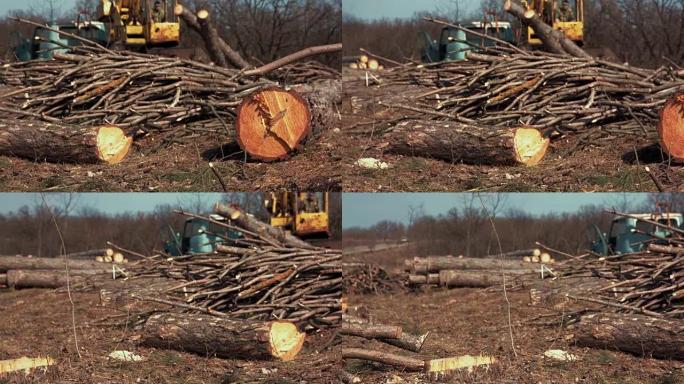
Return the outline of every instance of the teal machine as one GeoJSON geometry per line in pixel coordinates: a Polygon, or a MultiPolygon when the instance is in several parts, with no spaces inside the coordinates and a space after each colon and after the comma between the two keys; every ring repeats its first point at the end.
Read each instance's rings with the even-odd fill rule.
{"type": "MultiPolygon", "coordinates": [[[[466,59],[466,53],[475,49],[479,49],[491,46],[495,44],[492,40],[476,36],[459,29],[447,26],[442,29],[440,35],[439,40],[433,40],[431,36],[426,32],[421,32],[421,36],[425,44],[421,60],[425,63],[429,63],[445,61],[460,61],[466,59]]],[[[465,28],[489,36],[495,37],[510,43],[515,43],[515,39],[513,31],[509,22],[487,22],[473,21],[473,22],[461,24],[465,28]]]]}
{"type": "Polygon", "coordinates": [[[68,37],[57,32],[58,31],[66,32],[98,43],[103,45],[107,44],[108,33],[105,24],[101,22],[79,22],[75,23],[62,25],[51,25],[47,28],[43,27],[39,27],[35,28],[33,35],[30,39],[22,36],[16,33],[12,36],[14,51],[17,59],[21,61],[38,60],[47,60],[52,58],[55,52],[67,53],[71,47],[83,45],[83,42],[73,38],[68,37]]]}
{"type": "MultiPolygon", "coordinates": [[[[190,218],[184,222],[182,233],[175,232],[169,225],[168,230],[170,237],[165,243],[164,248],[166,253],[172,256],[177,256],[191,254],[210,253],[214,252],[218,244],[231,244],[242,236],[240,232],[232,230],[204,219],[190,218]]],[[[217,221],[226,221],[221,215],[210,215],[211,219],[217,221]]]]}
{"type": "Polygon", "coordinates": [[[672,235],[671,231],[666,228],[642,220],[647,220],[661,224],[673,228],[681,228],[682,224],[682,214],[676,213],[653,213],[651,214],[632,214],[633,217],[617,217],[612,220],[608,234],[601,232],[599,228],[594,225],[594,230],[597,235],[597,239],[592,243],[591,248],[593,252],[602,255],[607,255],[622,254],[642,251],[649,242],[654,239],[666,239],[672,235]]]}

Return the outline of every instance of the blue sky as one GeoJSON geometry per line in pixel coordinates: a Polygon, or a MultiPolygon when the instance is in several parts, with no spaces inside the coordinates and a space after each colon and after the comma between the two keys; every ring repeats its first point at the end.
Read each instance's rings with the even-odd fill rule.
{"type": "Polygon", "coordinates": [[[422,11],[433,11],[437,8],[450,7],[449,5],[457,2],[460,4],[461,12],[467,14],[478,7],[482,3],[478,0],[343,0],[343,15],[350,15],[366,19],[395,18],[411,18],[415,12],[422,11]]]}
{"type": "MultiPolygon", "coordinates": [[[[75,210],[86,207],[96,208],[104,213],[113,214],[128,212],[150,212],[158,205],[169,204],[175,207],[189,207],[194,205],[199,198],[205,206],[210,205],[220,200],[224,196],[219,193],[77,193],[75,201],[75,210]]],[[[42,203],[41,193],[0,193],[0,214],[16,211],[24,205],[33,206],[42,203]]],[[[48,203],[52,206],[61,206],[67,194],[57,193],[46,193],[45,196],[48,203]]]]}
{"type": "MultiPolygon", "coordinates": [[[[25,0],[21,1],[11,0],[0,0],[0,15],[6,15],[8,11],[13,10],[19,9],[28,10],[32,8],[43,9],[43,0],[25,0]]],[[[76,0],[61,0],[59,3],[59,7],[62,13],[63,12],[71,11],[74,7],[76,3],[76,0]]],[[[99,4],[99,0],[94,3],[99,4]]]]}
{"type": "MultiPolygon", "coordinates": [[[[456,193],[344,193],[343,198],[343,229],[356,226],[367,227],[383,220],[397,221],[407,223],[409,210],[409,206],[416,206],[423,204],[425,213],[431,215],[446,213],[450,208],[462,206],[464,202],[464,198],[468,198],[472,194],[456,193]]],[[[560,213],[577,211],[581,206],[595,204],[603,204],[608,207],[618,205],[624,198],[636,205],[641,203],[647,198],[647,194],[629,193],[507,193],[504,209],[511,208],[522,210],[533,215],[538,215],[548,213],[560,213]]],[[[487,200],[487,194],[483,193],[483,198],[487,200]]],[[[479,206],[479,200],[476,200],[476,207],[479,206]]]]}

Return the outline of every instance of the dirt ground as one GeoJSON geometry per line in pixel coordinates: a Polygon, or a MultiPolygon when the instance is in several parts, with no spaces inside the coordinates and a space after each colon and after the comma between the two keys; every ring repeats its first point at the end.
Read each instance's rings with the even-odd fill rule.
{"type": "MultiPolygon", "coordinates": [[[[572,330],[552,321],[554,314],[570,313],[574,308],[570,304],[562,309],[529,305],[529,288],[508,291],[514,350],[511,343],[506,300],[500,288],[492,289],[461,288],[457,289],[437,289],[412,292],[402,292],[391,295],[350,295],[349,306],[364,306],[376,322],[403,326],[404,330],[418,334],[431,332],[420,355],[429,358],[439,358],[464,355],[490,355],[499,361],[489,369],[477,368],[471,373],[458,373],[448,382],[457,383],[541,383],[545,384],[584,383],[635,383],[671,384],[684,383],[684,363],[635,356],[615,351],[577,347],[572,340],[572,330]],[[572,362],[552,360],[543,356],[544,350],[561,349],[578,356],[579,360],[572,362]]],[[[364,382],[381,383],[426,383],[424,374],[403,372],[397,369],[349,359],[346,363],[346,369],[363,378],[364,382]]],[[[376,342],[355,338],[347,338],[343,346],[372,348],[405,355],[415,354],[376,342]]],[[[371,254],[366,256],[367,261],[377,261],[371,254]]]]}
{"type": "Polygon", "coordinates": [[[332,128],[323,132],[321,136],[303,146],[302,150],[283,162],[265,163],[244,159],[244,154],[234,140],[223,135],[207,134],[184,138],[160,147],[153,137],[137,140],[127,158],[121,163],[113,165],[85,165],[38,163],[13,157],[0,156],[0,191],[68,191],[109,192],[132,191],[144,192],[163,191],[183,192],[188,191],[222,191],[222,187],[208,166],[210,161],[214,163],[229,191],[248,191],[284,189],[315,191],[341,191],[341,174],[339,164],[341,157],[337,149],[338,134],[332,128]]]}
{"type": "Polygon", "coordinates": [[[327,347],[332,336],[332,330],[309,334],[302,351],[293,362],[248,361],[237,359],[219,359],[182,352],[142,347],[139,343],[136,330],[117,325],[123,319],[110,317],[123,313],[99,305],[99,284],[72,293],[80,358],[75,349],[71,304],[66,292],[50,290],[31,289],[14,291],[0,290],[0,311],[3,315],[0,330],[0,360],[24,357],[51,356],[57,363],[46,372],[37,372],[25,377],[23,373],[10,376],[0,376],[0,383],[220,383],[268,383],[275,384],[334,383],[333,367],[337,364],[337,353],[327,347]],[[107,357],[113,350],[127,350],[139,354],[145,359],[141,362],[118,362],[107,357]]]}
{"type": "MultiPolygon", "coordinates": [[[[414,86],[391,86],[385,89],[373,85],[366,87],[363,72],[345,69],[343,73],[343,145],[345,149],[342,174],[345,191],[479,191],[532,192],[657,191],[656,185],[644,168],[647,164],[666,190],[680,190],[684,184],[684,168],[666,163],[652,131],[648,137],[617,137],[608,133],[601,134],[588,145],[583,145],[590,139],[583,134],[554,139],[543,161],[535,167],[487,166],[469,165],[419,157],[390,154],[384,150],[383,131],[389,128],[374,122],[410,115],[411,111],[394,111],[389,113],[376,103],[386,101],[389,94],[394,103],[402,98],[427,89],[414,86]],[[388,164],[388,169],[366,169],[355,165],[356,160],[366,157],[376,158],[388,164]]],[[[402,104],[413,105],[406,98],[402,104]]]]}

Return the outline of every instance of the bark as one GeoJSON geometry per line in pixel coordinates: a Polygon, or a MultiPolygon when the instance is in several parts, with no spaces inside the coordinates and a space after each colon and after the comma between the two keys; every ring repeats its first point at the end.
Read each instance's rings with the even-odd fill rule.
{"type": "Polygon", "coordinates": [[[437,257],[416,258],[408,263],[410,270],[420,274],[433,273],[437,273],[443,270],[499,270],[503,268],[505,270],[522,270],[528,272],[535,272],[539,271],[539,267],[522,261],[514,260],[502,260],[495,258],[458,258],[451,256],[435,256],[437,257]]]}
{"type": "Polygon", "coordinates": [[[293,323],[285,321],[259,322],[243,320],[234,320],[206,315],[163,313],[151,316],[147,321],[143,330],[143,343],[148,346],[173,349],[192,352],[205,356],[215,356],[227,358],[292,360],[296,357],[303,345],[305,334],[298,331],[293,323]]]}
{"type": "MultiPolygon", "coordinates": [[[[217,34],[217,39],[215,43],[212,43],[212,46],[218,46],[225,59],[229,61],[231,65],[237,68],[242,69],[249,67],[251,65],[242,58],[240,54],[237,52],[219,36],[217,34]]],[[[198,33],[202,37],[205,42],[205,46],[207,46],[207,50],[209,50],[205,36],[202,32],[202,29],[196,15],[183,6],[179,4],[174,9],[175,14],[185,21],[186,25],[198,33]]]]}
{"type": "Polygon", "coordinates": [[[429,332],[422,335],[414,335],[403,331],[400,327],[396,327],[384,325],[374,324],[368,320],[355,316],[343,315],[343,326],[340,333],[350,335],[363,337],[369,339],[375,339],[381,342],[414,352],[419,352],[428,336],[429,332]],[[373,327],[382,327],[387,329],[398,328],[398,337],[383,337],[367,330],[376,329],[373,327]]]}
{"type": "Polygon", "coordinates": [[[525,25],[532,27],[537,35],[549,51],[562,54],[569,54],[576,57],[585,58],[591,58],[591,56],[583,50],[572,41],[566,38],[564,34],[559,30],[555,30],[538,17],[537,13],[527,13],[525,8],[519,4],[511,0],[507,0],[504,4],[504,10],[516,17],[525,25]]]}
{"type": "Polygon", "coordinates": [[[362,381],[359,377],[348,372],[342,369],[338,369],[336,373],[338,379],[344,384],[352,384],[361,383],[362,381]]]}
{"type": "Polygon", "coordinates": [[[398,339],[402,336],[402,331],[401,327],[388,325],[372,324],[353,324],[348,322],[344,322],[339,333],[341,334],[361,337],[369,339],[398,339]]]}
{"type": "Polygon", "coordinates": [[[123,160],[129,151],[132,141],[132,137],[126,135],[120,128],[109,125],[86,127],[73,126],[36,120],[21,120],[5,118],[0,121],[0,155],[14,156],[36,161],[44,161],[62,163],[101,163],[114,164],[123,160]]]}
{"type": "Polygon", "coordinates": [[[684,323],[680,320],[668,320],[633,314],[609,313],[584,315],[579,323],[575,324],[572,329],[576,343],[581,346],[596,348],[611,349],[618,350],[641,356],[669,359],[684,360],[684,323]]]}
{"type": "Polygon", "coordinates": [[[205,10],[201,10],[197,12],[197,21],[200,27],[199,32],[204,42],[208,53],[214,63],[219,66],[223,67],[227,67],[227,62],[225,57],[219,46],[218,38],[219,39],[217,31],[212,25],[209,20],[209,12],[205,10]]]}
{"type": "MultiPolygon", "coordinates": [[[[445,270],[439,272],[439,285],[445,287],[451,288],[456,287],[464,287],[483,288],[502,285],[503,281],[501,271],[471,271],[465,272],[450,270],[445,270]]],[[[508,277],[507,282],[510,282],[511,275],[518,276],[526,274],[524,271],[503,271],[508,277]]]]}
{"type": "Polygon", "coordinates": [[[542,254],[540,250],[536,248],[534,249],[515,250],[513,251],[507,252],[497,255],[493,255],[493,257],[512,257],[533,256],[539,256],[542,254]]]}
{"type": "Polygon", "coordinates": [[[538,164],[545,155],[549,142],[538,130],[531,128],[513,128],[483,127],[448,121],[408,120],[397,124],[392,131],[385,136],[388,142],[387,150],[392,153],[414,156],[429,157],[455,163],[490,165],[525,165],[530,166],[538,164]]]}
{"type": "Polygon", "coordinates": [[[674,159],[680,162],[684,162],[684,93],[683,93],[667,101],[660,113],[660,117],[658,125],[658,133],[661,148],[666,152],[674,159]]]}
{"type": "MultiPolygon", "coordinates": [[[[114,251],[110,248],[105,248],[103,249],[96,249],[79,252],[70,253],[65,256],[68,258],[86,258],[98,256],[110,256],[110,257],[114,255],[114,251]]],[[[63,257],[58,255],[57,257],[63,257]]]]}
{"type": "Polygon", "coordinates": [[[311,56],[328,53],[339,52],[342,50],[342,43],[335,43],[337,44],[332,44],[320,46],[309,47],[279,59],[255,69],[245,71],[245,75],[263,75],[281,67],[311,56]]]}
{"type": "Polygon", "coordinates": [[[268,241],[279,243],[292,247],[310,249],[314,247],[302,240],[279,228],[274,227],[259,220],[252,215],[244,212],[235,205],[225,205],[218,202],[214,208],[215,212],[234,221],[238,226],[247,230],[258,234],[268,241]]]}
{"type": "MultiPolygon", "coordinates": [[[[64,270],[66,266],[65,259],[61,257],[57,258],[44,258],[13,256],[0,256],[0,271],[5,271],[15,269],[41,269],[64,270]]],[[[68,265],[70,269],[88,269],[102,271],[111,271],[111,266],[93,261],[87,260],[68,260],[68,265]]]]}
{"type": "Polygon", "coordinates": [[[310,135],[317,136],[321,131],[340,125],[340,117],[336,112],[336,105],[341,102],[341,82],[337,80],[328,80],[310,84],[298,85],[289,90],[276,87],[272,87],[258,91],[245,98],[238,108],[235,126],[238,143],[252,158],[267,161],[285,159],[302,145],[310,135]]]}
{"type": "Polygon", "coordinates": [[[356,348],[342,348],[342,357],[345,359],[356,359],[377,362],[393,366],[402,368],[408,371],[425,371],[426,363],[424,360],[377,351],[367,350],[356,348]]]}
{"type": "Polygon", "coordinates": [[[429,273],[431,274],[418,274],[420,275],[412,274],[409,275],[409,285],[439,285],[439,274],[429,273]]]}
{"type": "MultiPolygon", "coordinates": [[[[66,271],[46,270],[8,270],[5,276],[5,281],[0,281],[0,283],[12,288],[57,288],[67,285],[67,280],[66,271]]],[[[104,271],[86,270],[69,270],[69,282],[73,283],[81,280],[85,276],[105,273],[104,271]]]]}

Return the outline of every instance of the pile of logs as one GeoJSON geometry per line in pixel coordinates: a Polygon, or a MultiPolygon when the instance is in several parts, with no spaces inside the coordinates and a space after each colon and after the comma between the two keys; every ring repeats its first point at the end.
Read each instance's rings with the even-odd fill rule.
{"type": "Polygon", "coordinates": [[[370,58],[366,55],[360,55],[356,61],[349,63],[349,69],[358,69],[376,71],[384,71],[384,66],[379,63],[377,59],[370,58]]]}
{"type": "Polygon", "coordinates": [[[349,262],[343,264],[344,285],[345,293],[364,294],[385,294],[399,291],[403,288],[403,284],[384,269],[376,264],[368,263],[353,263],[349,262]]]}
{"type": "Polygon", "coordinates": [[[111,265],[107,265],[93,260],[82,260],[77,257],[91,256],[105,250],[96,250],[83,252],[52,258],[13,256],[0,256],[0,286],[6,286],[10,288],[56,288],[64,286],[69,282],[79,282],[90,276],[118,275],[125,272],[120,268],[113,269],[111,265]],[[73,255],[74,259],[68,258],[73,255]]]}
{"type": "MultiPolygon", "coordinates": [[[[210,132],[225,134],[234,125],[238,143],[254,158],[266,161],[284,158],[295,150],[309,135],[331,127],[336,119],[333,106],[340,101],[340,72],[313,62],[294,62],[315,54],[339,51],[341,44],[309,48],[259,68],[244,70],[248,65],[238,55],[233,61],[237,69],[205,64],[185,59],[158,56],[126,51],[114,51],[91,43],[85,46],[75,47],[68,53],[54,53],[54,60],[7,63],[0,68],[0,84],[9,87],[0,94],[0,111],[4,117],[0,129],[0,154],[27,158],[38,161],[89,163],[117,163],[126,157],[133,139],[147,134],[156,133],[166,138],[210,132]],[[241,103],[255,106],[258,113],[241,113],[241,103]],[[284,103],[293,106],[285,111],[277,106],[284,103]],[[278,87],[280,81],[291,86],[286,89],[278,87]],[[259,150],[271,146],[271,151],[264,153],[259,150]]],[[[203,12],[204,18],[192,14],[181,7],[180,12],[186,16],[195,18],[195,25],[207,42],[217,40],[215,33],[207,33],[203,28],[213,29],[208,20],[208,12],[203,12]]]]}
{"type": "MultiPolygon", "coordinates": [[[[436,286],[451,288],[460,287],[484,287],[499,286],[503,284],[504,274],[507,278],[507,284],[514,280],[520,280],[537,276],[545,277],[554,275],[554,271],[545,263],[535,263],[523,260],[511,260],[504,257],[474,258],[447,256],[433,256],[423,258],[417,257],[405,260],[405,270],[408,274],[408,284],[413,287],[436,286]]],[[[540,258],[534,255],[535,251],[540,255],[539,250],[512,251],[509,256],[531,255],[522,258],[540,258]]]]}

